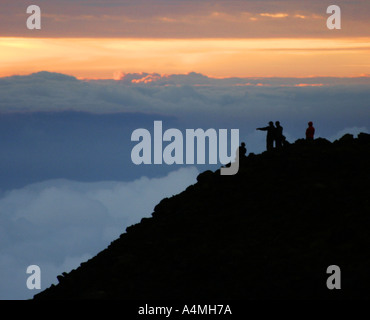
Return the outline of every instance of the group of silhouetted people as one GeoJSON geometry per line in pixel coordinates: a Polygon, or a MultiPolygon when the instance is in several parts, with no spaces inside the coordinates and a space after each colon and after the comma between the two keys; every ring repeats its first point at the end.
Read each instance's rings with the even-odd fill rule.
{"type": "Polygon", "coordinates": [[[287,144],[287,142],[286,138],[283,134],[283,127],[281,126],[279,121],[276,121],[274,127],[274,123],[270,120],[269,125],[269,126],[255,129],[258,130],[267,131],[266,144],[267,150],[269,151],[273,149],[274,147],[274,142],[275,144],[275,148],[279,149],[285,145],[287,144]]]}
{"type": "MultiPolygon", "coordinates": [[[[285,146],[290,144],[286,139],[286,138],[283,134],[283,127],[281,126],[279,121],[276,121],[275,124],[271,121],[270,121],[268,126],[266,127],[257,128],[256,130],[267,131],[266,142],[266,147],[268,152],[274,149],[274,143],[277,150],[285,146]]],[[[312,121],[308,122],[308,127],[305,134],[306,136],[306,141],[310,142],[314,140],[315,129],[312,121]]],[[[246,146],[243,141],[237,150],[237,153],[239,157],[245,156],[247,151],[246,146]]]]}
{"type": "MultiPolygon", "coordinates": [[[[283,127],[281,126],[279,121],[276,121],[275,124],[271,121],[270,121],[268,126],[266,127],[257,128],[256,130],[268,131],[267,132],[266,141],[266,145],[267,151],[270,151],[274,149],[274,143],[277,150],[290,143],[286,140],[286,138],[283,134],[283,127]]],[[[311,121],[309,122],[308,123],[308,127],[306,130],[306,140],[309,141],[313,141],[314,139],[315,129],[313,126],[313,122],[311,121]]]]}

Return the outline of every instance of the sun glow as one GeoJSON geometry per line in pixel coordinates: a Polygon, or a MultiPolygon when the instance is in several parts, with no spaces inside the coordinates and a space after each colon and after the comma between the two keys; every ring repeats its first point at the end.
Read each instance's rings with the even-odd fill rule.
{"type": "Polygon", "coordinates": [[[213,76],[225,77],[238,76],[253,76],[257,77],[270,76],[288,77],[293,76],[354,76],[370,72],[370,38],[334,39],[149,39],[66,38],[0,38],[0,76],[21,75],[39,71],[48,71],[64,73],[83,78],[117,78],[120,72],[129,72],[186,73],[194,71],[213,76]]]}

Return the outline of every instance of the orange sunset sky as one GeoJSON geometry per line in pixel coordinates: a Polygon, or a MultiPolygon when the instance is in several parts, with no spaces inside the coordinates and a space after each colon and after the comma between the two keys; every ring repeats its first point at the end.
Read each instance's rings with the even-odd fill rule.
{"type": "Polygon", "coordinates": [[[331,1],[260,1],[236,0],[232,1],[142,0],[131,1],[125,0],[106,1],[92,0],[53,0],[32,2],[41,8],[41,30],[28,30],[26,26],[28,1],[21,0],[14,3],[10,2],[2,3],[0,15],[0,76],[23,75],[41,71],[59,72],[82,78],[108,78],[119,79],[124,73],[139,72],[155,72],[163,74],[198,72],[215,77],[264,77],[268,76],[285,77],[331,76],[350,77],[370,74],[370,21],[368,17],[370,10],[370,1],[335,1],[341,9],[342,30],[329,30],[325,24],[329,15],[325,12],[331,1]]]}

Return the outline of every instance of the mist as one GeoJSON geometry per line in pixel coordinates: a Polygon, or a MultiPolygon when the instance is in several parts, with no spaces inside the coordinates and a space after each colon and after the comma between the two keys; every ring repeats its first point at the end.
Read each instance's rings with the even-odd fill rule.
{"type": "Polygon", "coordinates": [[[7,192],[0,200],[0,270],[1,276],[0,299],[27,299],[36,294],[38,290],[28,290],[26,286],[27,275],[26,270],[27,266],[35,264],[41,268],[42,290],[57,282],[56,276],[79,266],[80,263],[92,257],[105,248],[131,225],[140,222],[142,217],[150,217],[155,205],[164,197],[170,197],[181,192],[188,186],[196,182],[196,176],[200,173],[194,166],[173,171],[164,177],[150,179],[145,176],[131,182],[105,181],[93,183],[83,183],[63,179],[47,181],[7,192]]]}

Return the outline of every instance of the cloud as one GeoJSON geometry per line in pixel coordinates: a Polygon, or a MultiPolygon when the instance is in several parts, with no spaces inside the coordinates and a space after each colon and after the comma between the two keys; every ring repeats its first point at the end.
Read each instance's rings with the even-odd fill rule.
{"type": "MultiPolygon", "coordinates": [[[[107,156],[116,151],[105,148],[106,144],[121,151],[128,139],[131,131],[142,126],[150,130],[153,120],[164,120],[169,125],[174,125],[180,129],[189,128],[239,128],[244,135],[250,134],[256,127],[264,124],[271,120],[280,120],[292,137],[301,138],[303,128],[309,119],[318,124],[317,129],[325,137],[331,136],[340,130],[350,127],[366,127],[370,111],[368,106],[370,77],[343,78],[327,77],[295,78],[212,78],[196,72],[184,74],[132,73],[115,74],[119,80],[78,80],[73,77],[52,73],[42,72],[26,76],[19,76],[0,78],[0,111],[7,114],[18,112],[45,112],[56,115],[47,117],[41,116],[30,117],[30,123],[20,126],[19,121],[10,116],[2,115],[3,127],[10,129],[2,134],[10,135],[14,141],[28,150],[24,140],[30,145],[40,141],[40,146],[34,145],[42,153],[43,141],[48,141],[56,147],[58,142],[64,139],[66,143],[73,145],[77,141],[90,149],[99,147],[94,141],[99,141],[107,156]],[[54,113],[64,111],[84,112],[79,118],[60,115],[54,113]],[[89,113],[97,114],[93,120],[86,117],[89,113]],[[10,131],[12,127],[19,128],[19,132],[10,131]],[[101,133],[92,136],[93,131],[101,133]],[[117,137],[122,140],[122,147],[119,142],[117,137]],[[64,122],[67,127],[60,128],[64,122]],[[16,140],[21,133],[22,139],[16,140]],[[115,146],[111,141],[118,141],[115,146]],[[49,123],[46,129],[41,129],[49,123]],[[40,117],[40,121],[34,122],[40,117]]],[[[70,150],[66,148],[64,154],[60,152],[61,159],[68,154],[78,154],[84,150],[76,145],[70,150]]],[[[2,148],[13,154],[15,149],[9,143],[2,148]]],[[[251,152],[259,143],[250,142],[251,152]]],[[[89,162],[96,160],[90,155],[89,162]]]]}
{"type": "MultiPolygon", "coordinates": [[[[286,37],[300,35],[304,37],[314,36],[332,37],[327,32],[325,24],[312,22],[315,16],[326,17],[326,8],[332,3],[328,1],[320,1],[288,0],[280,1],[273,0],[265,1],[224,1],[220,0],[188,1],[159,0],[154,2],[150,0],[90,1],[65,1],[44,1],[40,5],[43,15],[43,26],[36,36],[45,37],[130,37],[153,38],[196,38],[215,37],[219,38],[252,37],[286,37]],[[293,29],[291,25],[293,20],[283,19],[285,14],[293,18],[297,11],[300,17],[307,16],[307,23],[297,22],[293,29]],[[266,21],[253,21],[242,14],[246,12],[256,16],[263,14],[269,19],[260,19],[266,21]],[[277,31],[275,23],[269,23],[265,20],[282,20],[277,31]],[[170,22],[172,28],[167,28],[170,22]]],[[[337,0],[336,5],[340,6],[346,14],[347,28],[341,31],[342,35],[367,36],[369,5],[368,1],[359,1],[337,0]]],[[[24,26],[26,16],[25,9],[30,4],[25,0],[20,0],[3,8],[0,13],[0,28],[6,36],[18,36],[27,37],[31,34],[24,26]]]]}
{"type": "MultiPolygon", "coordinates": [[[[78,80],[73,77],[56,73],[41,72],[26,76],[16,76],[4,78],[0,78],[0,94],[2,98],[0,102],[0,112],[72,111],[80,111],[96,113],[131,112],[163,113],[174,115],[191,111],[203,112],[212,106],[212,112],[224,113],[225,95],[233,96],[234,103],[243,103],[246,93],[251,97],[278,97],[283,91],[289,95],[293,93],[302,92],[290,87],[317,86],[328,86],[332,88],[327,91],[334,90],[334,86],[345,85],[338,91],[361,91],[366,92],[367,88],[359,86],[368,86],[370,82],[370,77],[344,78],[327,78],[323,77],[299,78],[213,78],[197,73],[165,75],[154,73],[131,73],[127,74],[116,72],[114,77],[119,80],[104,80],[90,81],[78,80]],[[289,87],[282,90],[276,90],[277,87],[289,87]],[[274,88],[256,88],[262,86],[270,86],[274,88]]],[[[318,91],[309,91],[314,97],[316,92],[325,95],[326,93],[317,88],[318,91]]]]}
{"type": "Polygon", "coordinates": [[[304,15],[300,14],[295,14],[294,17],[296,18],[303,19],[307,19],[308,17],[304,15]]]}
{"type": "MultiPolygon", "coordinates": [[[[0,79],[0,147],[2,154],[0,169],[0,193],[15,188],[21,188],[28,184],[57,178],[89,182],[107,180],[131,181],[144,175],[150,178],[164,175],[174,168],[169,166],[135,166],[131,160],[130,153],[135,144],[129,140],[134,129],[144,128],[153,133],[153,121],[163,120],[164,129],[177,128],[183,132],[187,129],[240,129],[240,141],[245,141],[249,152],[259,153],[265,150],[265,133],[255,132],[255,128],[267,125],[269,121],[280,121],[289,141],[304,137],[307,122],[313,120],[318,136],[329,138],[345,128],[362,127],[368,128],[370,91],[370,77],[344,78],[312,77],[308,78],[213,78],[194,72],[186,74],[128,73],[116,76],[122,80],[81,80],[65,75],[43,72],[27,76],[17,76],[0,79]]],[[[198,167],[199,171],[210,167],[198,167]]]]}
{"type": "Polygon", "coordinates": [[[366,127],[348,127],[341,130],[335,134],[329,137],[328,138],[329,141],[334,142],[334,141],[339,139],[345,135],[346,134],[351,134],[356,138],[359,133],[369,133],[368,128],[366,127]]]}
{"type": "Polygon", "coordinates": [[[285,13],[262,13],[259,15],[263,17],[276,18],[285,18],[289,16],[289,14],[285,13]]]}
{"type": "Polygon", "coordinates": [[[150,216],[155,205],[164,197],[169,197],[182,191],[188,186],[196,182],[196,177],[199,172],[195,167],[186,167],[170,173],[166,177],[150,179],[143,177],[131,182],[110,182],[84,183],[62,180],[47,181],[7,192],[0,200],[0,272],[1,276],[0,299],[17,299],[30,298],[36,292],[26,289],[26,269],[28,265],[35,264],[40,266],[42,274],[42,288],[46,288],[52,283],[56,283],[56,276],[61,273],[75,268],[82,262],[95,255],[125,231],[125,227],[139,222],[141,218],[150,216]]]}

